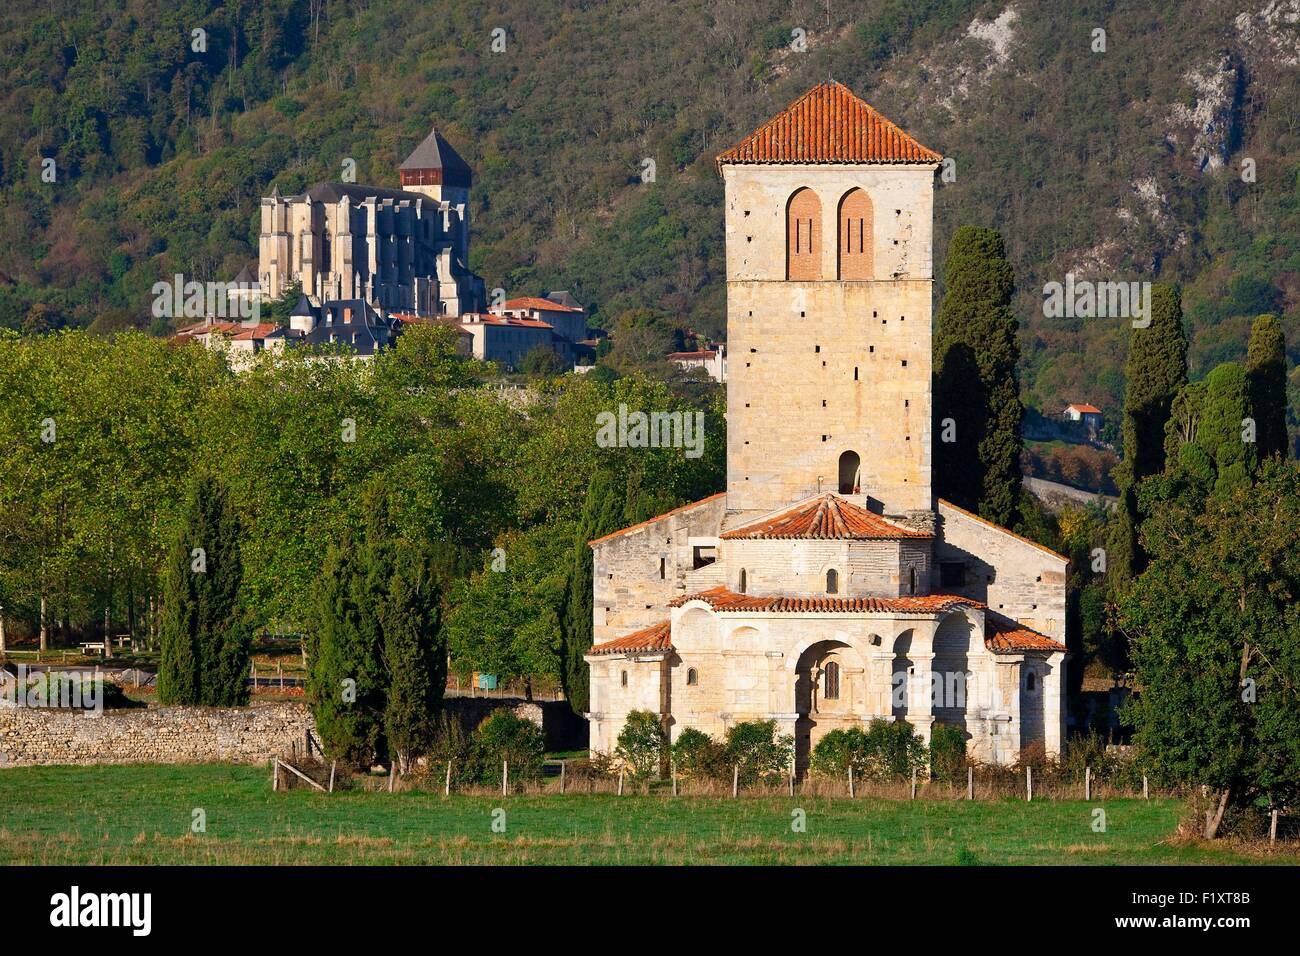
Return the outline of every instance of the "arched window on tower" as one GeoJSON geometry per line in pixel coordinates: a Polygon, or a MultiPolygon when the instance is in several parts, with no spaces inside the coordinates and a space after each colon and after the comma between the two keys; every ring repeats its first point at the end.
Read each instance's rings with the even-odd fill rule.
{"type": "Polygon", "coordinates": [[[826,574],[826,594],[838,594],[838,573],[836,569],[829,569],[826,574]]]}
{"type": "Polygon", "coordinates": [[[747,574],[746,570],[742,568],[739,575],[739,584],[738,589],[739,593],[743,594],[747,592],[747,574]]]}
{"type": "Polygon", "coordinates": [[[838,216],[838,279],[843,280],[865,280],[874,278],[872,221],[873,211],[870,199],[864,190],[856,188],[847,192],[840,202],[838,216]]]}
{"type": "Polygon", "coordinates": [[[860,493],[860,457],[855,451],[845,451],[840,457],[839,462],[838,481],[839,493],[846,495],[860,493]]]}
{"type": "Polygon", "coordinates": [[[787,207],[787,280],[821,280],[821,213],[820,200],[812,190],[806,187],[798,190],[790,197],[787,207]]]}
{"type": "Polygon", "coordinates": [[[909,568],[909,595],[916,595],[917,579],[916,568],[909,568]]]}

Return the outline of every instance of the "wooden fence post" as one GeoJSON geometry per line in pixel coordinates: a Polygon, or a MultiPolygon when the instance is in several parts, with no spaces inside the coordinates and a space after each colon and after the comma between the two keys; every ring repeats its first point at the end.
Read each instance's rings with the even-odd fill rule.
{"type": "Polygon", "coordinates": [[[967,799],[973,801],[974,797],[974,787],[973,766],[968,766],[968,774],[967,799]]]}
{"type": "Polygon", "coordinates": [[[910,797],[911,801],[916,799],[917,786],[916,781],[916,769],[914,766],[911,771],[910,797]]]}
{"type": "Polygon", "coordinates": [[[332,793],[334,789],[335,778],[337,761],[332,761],[329,782],[329,792],[332,793]]]}
{"type": "Polygon", "coordinates": [[[853,768],[852,764],[850,762],[848,769],[849,794],[851,800],[855,798],[855,784],[853,768]]]}
{"type": "Polygon", "coordinates": [[[508,761],[503,759],[503,772],[502,795],[506,797],[508,788],[508,761]]]}
{"type": "Polygon", "coordinates": [[[672,794],[674,797],[678,796],[678,779],[675,764],[675,760],[671,760],[670,764],[672,787],[672,794]]]}
{"type": "Polygon", "coordinates": [[[1026,782],[1027,802],[1032,802],[1033,793],[1032,766],[1026,766],[1026,782]]]}
{"type": "Polygon", "coordinates": [[[279,777],[279,763],[278,758],[273,758],[273,775],[272,779],[273,787],[273,792],[278,791],[279,777]]]}
{"type": "Polygon", "coordinates": [[[1085,800],[1091,800],[1091,771],[1090,767],[1085,767],[1085,800]]]}
{"type": "Polygon", "coordinates": [[[396,761],[390,759],[390,771],[388,781],[388,792],[391,793],[394,791],[394,785],[396,761]]]}
{"type": "Polygon", "coordinates": [[[795,772],[795,765],[793,755],[789,767],[788,784],[789,796],[794,798],[795,772]]]}
{"type": "Polygon", "coordinates": [[[620,769],[618,781],[618,786],[617,795],[622,797],[624,790],[624,770],[620,769]]]}
{"type": "Polygon", "coordinates": [[[1269,837],[1270,843],[1275,843],[1277,835],[1277,828],[1279,812],[1277,808],[1273,808],[1271,811],[1271,815],[1269,837]]]}
{"type": "Polygon", "coordinates": [[[738,795],[738,763],[733,766],[733,791],[732,795],[735,799],[738,795]]]}
{"type": "Polygon", "coordinates": [[[1148,779],[1146,775],[1143,775],[1143,800],[1149,800],[1148,779]]]}
{"type": "Polygon", "coordinates": [[[566,770],[567,760],[561,760],[560,789],[561,796],[565,793],[566,785],[566,770]]]}
{"type": "Polygon", "coordinates": [[[450,760],[448,760],[447,764],[444,789],[444,795],[449,796],[450,791],[451,775],[452,765],[450,760]]]}

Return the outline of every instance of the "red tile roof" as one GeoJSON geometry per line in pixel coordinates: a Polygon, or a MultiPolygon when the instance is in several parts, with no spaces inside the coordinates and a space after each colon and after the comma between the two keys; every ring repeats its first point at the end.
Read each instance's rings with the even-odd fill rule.
{"type": "Polygon", "coordinates": [[[1073,403],[1067,405],[1067,409],[1073,409],[1082,413],[1089,413],[1100,414],[1101,410],[1098,408],[1089,404],[1073,403]]]}
{"type": "Polygon", "coordinates": [[[943,156],[922,145],[840,83],[828,82],[816,86],[735,146],[718,156],[718,166],[743,163],[939,163],[943,156]]]}
{"type": "Polygon", "coordinates": [[[521,297],[505,301],[501,306],[497,306],[493,308],[510,310],[521,309],[531,309],[561,312],[581,313],[585,310],[565,305],[548,299],[537,297],[521,297]]]}
{"type": "Polygon", "coordinates": [[[693,600],[703,600],[716,611],[757,611],[787,613],[827,612],[840,613],[880,613],[931,614],[942,613],[962,607],[983,608],[984,604],[969,598],[953,595],[848,598],[765,596],[739,594],[723,586],[679,597],[669,602],[669,607],[680,607],[693,600]]]}
{"type": "Polygon", "coordinates": [[[589,546],[593,546],[623,535],[642,529],[672,515],[684,512],[709,502],[725,497],[726,492],[721,492],[699,500],[683,505],[652,518],[588,542],[589,546]]]}
{"type": "Polygon", "coordinates": [[[474,324],[553,329],[552,325],[541,320],[505,316],[488,313],[465,313],[462,317],[461,326],[474,324]]]}
{"type": "Polygon", "coordinates": [[[994,653],[1012,653],[1020,651],[1042,651],[1063,652],[1067,650],[1066,646],[1055,640],[1015,622],[1002,622],[986,619],[985,646],[994,653]]]}
{"type": "Polygon", "coordinates": [[[593,646],[588,653],[595,654],[607,654],[649,652],[658,652],[672,650],[670,627],[670,621],[664,621],[620,638],[593,646]]]}
{"type": "Polygon", "coordinates": [[[231,336],[232,340],[260,340],[280,331],[280,327],[274,323],[262,323],[255,326],[241,328],[231,336]]]}
{"type": "Polygon", "coordinates": [[[827,494],[822,497],[796,506],[767,519],[733,528],[719,536],[724,539],[808,539],[819,540],[933,538],[933,534],[903,527],[832,494],[827,494]]]}
{"type": "Polygon", "coordinates": [[[669,360],[706,360],[715,358],[718,352],[714,351],[700,350],[702,351],[678,352],[671,353],[667,356],[669,360]]]}

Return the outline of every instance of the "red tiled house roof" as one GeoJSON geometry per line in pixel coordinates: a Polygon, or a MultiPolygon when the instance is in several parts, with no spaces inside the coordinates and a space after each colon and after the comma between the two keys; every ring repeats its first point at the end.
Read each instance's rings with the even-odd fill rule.
{"type": "Polygon", "coordinates": [[[796,506],[769,518],[734,528],[722,534],[720,538],[735,540],[787,539],[826,540],[859,539],[888,539],[933,538],[933,534],[903,527],[832,494],[827,494],[822,497],[796,506]]]}
{"type": "Polygon", "coordinates": [[[538,297],[521,297],[506,301],[497,308],[513,310],[522,309],[531,309],[560,312],[582,313],[582,309],[576,308],[551,300],[538,297]]]}
{"type": "Polygon", "coordinates": [[[758,611],[784,613],[828,612],[835,613],[881,613],[926,614],[944,613],[962,607],[983,608],[983,604],[975,600],[955,595],[845,598],[766,596],[738,594],[723,585],[704,591],[679,597],[669,602],[669,607],[680,607],[693,600],[703,600],[716,611],[758,611]]]}
{"type": "Polygon", "coordinates": [[[670,621],[663,621],[620,638],[592,646],[588,653],[595,654],[604,654],[672,651],[670,627],[670,621]]]}
{"type": "Polygon", "coordinates": [[[767,163],[813,164],[818,163],[939,163],[943,156],[922,145],[839,82],[820,83],[733,147],[718,155],[717,164],[767,163]]]}
{"type": "Polygon", "coordinates": [[[1040,651],[1063,652],[1067,650],[1066,646],[1055,640],[1015,622],[1002,622],[986,618],[985,637],[985,647],[996,653],[1012,653],[1020,651],[1040,651]]]}

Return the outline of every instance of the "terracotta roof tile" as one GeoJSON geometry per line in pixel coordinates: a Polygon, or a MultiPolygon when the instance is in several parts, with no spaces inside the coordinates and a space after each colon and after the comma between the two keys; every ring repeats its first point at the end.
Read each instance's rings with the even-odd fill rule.
{"type": "Polygon", "coordinates": [[[929,614],[942,613],[962,607],[983,608],[983,604],[975,600],[955,595],[941,595],[849,598],[766,596],[738,594],[723,585],[704,591],[679,597],[669,602],[669,607],[680,607],[693,600],[703,600],[716,611],[758,611],[784,613],[828,612],[835,613],[878,613],[929,614]]]}
{"type": "Polygon", "coordinates": [[[832,540],[853,539],[888,539],[933,538],[933,534],[903,527],[832,494],[799,505],[766,519],[734,528],[722,534],[720,538],[733,540],[790,539],[832,540]]]}
{"type": "Polygon", "coordinates": [[[694,502],[685,504],[662,514],[588,542],[589,546],[593,546],[623,535],[639,530],[672,515],[687,511],[709,502],[726,496],[724,491],[694,502]]]}
{"type": "Polygon", "coordinates": [[[828,82],[816,86],[735,146],[718,156],[718,166],[743,163],[939,163],[943,156],[922,145],[840,83],[828,82]]]}
{"type": "Polygon", "coordinates": [[[590,654],[605,654],[672,651],[670,621],[664,621],[614,640],[595,645],[589,650],[590,654]]]}
{"type": "Polygon", "coordinates": [[[1100,409],[1090,404],[1072,403],[1067,406],[1067,409],[1073,409],[1082,413],[1098,414],[1102,413],[1100,409]]]}
{"type": "Polygon", "coordinates": [[[501,306],[493,307],[504,310],[533,309],[557,312],[583,313],[583,309],[573,307],[548,299],[537,297],[521,297],[505,301],[501,306]]]}
{"type": "Polygon", "coordinates": [[[1016,622],[1002,622],[986,619],[985,646],[994,653],[1012,653],[1022,651],[1041,651],[1064,652],[1068,649],[1065,645],[1016,622]]]}

